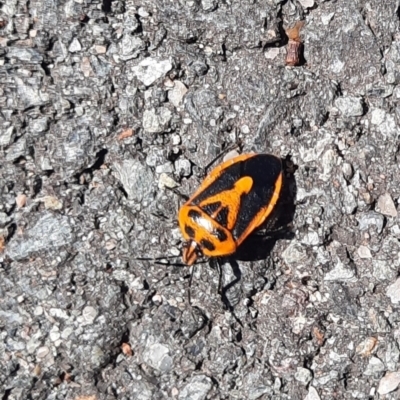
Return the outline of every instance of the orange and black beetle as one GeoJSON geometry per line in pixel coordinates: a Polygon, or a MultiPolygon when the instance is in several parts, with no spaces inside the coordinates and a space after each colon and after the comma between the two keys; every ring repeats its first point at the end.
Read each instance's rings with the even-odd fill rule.
{"type": "Polygon", "coordinates": [[[247,237],[264,223],[274,209],[282,190],[283,175],[281,158],[268,154],[242,154],[219,165],[208,175],[198,189],[180,209],[178,218],[181,231],[186,242],[183,251],[183,262],[191,266],[201,254],[210,257],[226,256],[235,253],[237,248],[247,237]]]}

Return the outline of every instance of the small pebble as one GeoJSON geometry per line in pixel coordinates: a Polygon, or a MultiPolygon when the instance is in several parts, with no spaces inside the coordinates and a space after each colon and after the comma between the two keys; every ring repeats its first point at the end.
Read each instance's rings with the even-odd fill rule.
{"type": "Polygon", "coordinates": [[[307,368],[298,367],[294,376],[297,381],[298,381],[305,386],[310,382],[312,378],[312,374],[310,370],[306,369],[307,368]]]}
{"type": "Polygon", "coordinates": [[[379,358],[375,357],[371,357],[367,366],[365,370],[364,371],[364,375],[371,376],[376,374],[385,370],[385,366],[381,360],[379,358]]]}
{"type": "Polygon", "coordinates": [[[274,59],[279,55],[280,51],[281,50],[277,47],[272,47],[270,48],[269,48],[265,51],[264,56],[267,59],[273,60],[274,59]]]}
{"type": "Polygon", "coordinates": [[[306,400],[321,400],[321,399],[317,391],[314,387],[310,386],[309,389],[307,396],[303,399],[306,400]]]}
{"type": "Polygon", "coordinates": [[[174,81],[174,85],[172,89],[168,91],[168,98],[169,102],[173,104],[175,107],[179,107],[181,105],[182,101],[188,90],[184,84],[182,82],[178,81],[174,81]]]}
{"type": "Polygon", "coordinates": [[[387,372],[384,377],[380,380],[378,388],[378,393],[382,395],[384,395],[396,390],[400,383],[400,372],[395,371],[397,372],[387,372]]]}
{"type": "Polygon", "coordinates": [[[239,154],[237,151],[238,150],[232,150],[225,154],[225,157],[224,155],[223,160],[224,162],[234,158],[240,155],[239,154]]]}
{"type": "Polygon", "coordinates": [[[300,4],[305,8],[309,8],[313,7],[315,3],[314,0],[299,0],[300,4]]]}
{"type": "Polygon", "coordinates": [[[82,48],[82,47],[78,39],[76,38],[74,38],[71,43],[68,49],[70,53],[79,52],[82,48]]]}
{"type": "Polygon", "coordinates": [[[392,217],[397,217],[397,210],[392,198],[389,193],[385,193],[378,198],[377,207],[377,211],[381,212],[384,215],[392,217]]]}
{"type": "Polygon", "coordinates": [[[393,304],[397,304],[400,303],[400,278],[398,278],[395,282],[387,287],[386,294],[389,298],[390,296],[391,301],[393,304]]]}
{"type": "Polygon", "coordinates": [[[36,354],[37,358],[44,358],[49,354],[50,350],[47,346],[39,347],[36,354]]]}
{"type": "Polygon", "coordinates": [[[176,181],[167,174],[165,173],[161,173],[159,177],[159,179],[158,184],[159,188],[164,188],[164,187],[172,189],[178,187],[179,185],[176,181]]]}
{"type": "Polygon", "coordinates": [[[86,322],[90,324],[93,323],[93,322],[97,315],[98,314],[96,309],[94,307],[90,306],[87,306],[83,309],[82,314],[83,318],[87,321],[86,322]]]}
{"type": "Polygon", "coordinates": [[[340,111],[343,117],[347,118],[350,117],[362,116],[364,113],[364,111],[361,97],[340,97],[335,100],[335,105],[340,111]]]}
{"type": "Polygon", "coordinates": [[[369,337],[362,341],[356,348],[356,353],[361,356],[366,357],[372,356],[371,355],[373,351],[376,347],[378,343],[378,340],[374,337],[369,337]]]}
{"type": "Polygon", "coordinates": [[[27,199],[26,195],[24,194],[18,194],[16,198],[16,204],[18,209],[19,209],[25,206],[27,199]]]}
{"type": "Polygon", "coordinates": [[[362,259],[368,259],[372,258],[372,255],[370,250],[368,247],[361,245],[357,250],[357,252],[358,256],[362,259]]]}

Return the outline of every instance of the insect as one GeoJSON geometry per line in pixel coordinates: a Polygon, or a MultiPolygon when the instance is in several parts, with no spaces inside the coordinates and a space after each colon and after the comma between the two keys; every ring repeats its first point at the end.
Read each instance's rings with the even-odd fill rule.
{"type": "Polygon", "coordinates": [[[302,46],[302,43],[300,37],[300,30],[304,25],[306,21],[299,21],[291,28],[286,30],[286,33],[289,39],[288,44],[288,48],[285,63],[286,61],[286,65],[295,66],[299,65],[302,46]]]}
{"type": "Polygon", "coordinates": [[[232,255],[244,240],[267,220],[275,208],[282,190],[283,178],[282,164],[281,159],[273,155],[249,153],[240,155],[221,164],[211,171],[200,186],[184,205],[180,208],[178,218],[181,231],[185,241],[182,258],[184,263],[188,265],[193,265],[199,256],[214,257],[232,255]]]}

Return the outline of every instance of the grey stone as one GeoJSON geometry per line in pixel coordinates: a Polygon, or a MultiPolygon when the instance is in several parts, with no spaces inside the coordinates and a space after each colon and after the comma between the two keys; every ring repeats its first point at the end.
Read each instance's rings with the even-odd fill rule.
{"type": "Polygon", "coordinates": [[[356,280],[356,275],[354,269],[349,266],[344,265],[340,260],[337,260],[336,264],[335,262],[335,267],[325,275],[324,280],[327,281],[332,281],[345,282],[352,281],[356,280]]]}
{"type": "Polygon", "coordinates": [[[372,257],[372,255],[370,249],[366,246],[362,245],[361,244],[357,250],[357,254],[358,254],[360,258],[365,259],[371,259],[372,257]]]}
{"type": "Polygon", "coordinates": [[[389,342],[386,349],[385,360],[385,364],[389,370],[394,371],[396,371],[399,359],[400,359],[400,351],[398,345],[395,341],[390,341],[392,342],[389,342]]]}
{"type": "Polygon", "coordinates": [[[32,121],[31,122],[29,125],[30,130],[35,133],[40,133],[45,132],[48,128],[49,119],[46,117],[42,117],[44,118],[38,118],[32,121]]]}
{"type": "Polygon", "coordinates": [[[155,343],[147,347],[143,355],[144,361],[151,366],[161,372],[167,372],[171,370],[173,366],[173,358],[169,355],[170,351],[168,347],[159,343],[155,343]]]}
{"type": "Polygon", "coordinates": [[[350,97],[340,97],[335,100],[335,105],[340,111],[343,116],[347,118],[350,117],[362,116],[364,114],[362,98],[358,97],[354,97],[348,96],[350,97]]]}
{"type": "Polygon", "coordinates": [[[384,219],[383,215],[380,214],[372,211],[365,213],[358,217],[359,227],[360,230],[363,231],[367,230],[371,227],[375,228],[378,233],[381,233],[383,228],[384,223],[384,219]]]}
{"type": "Polygon", "coordinates": [[[0,147],[7,146],[11,143],[13,134],[14,128],[15,127],[11,126],[5,129],[1,130],[0,131],[0,147]]]}
{"type": "Polygon", "coordinates": [[[176,173],[180,175],[181,176],[187,177],[191,175],[192,170],[192,166],[189,160],[180,158],[174,163],[175,167],[176,173]]]}
{"type": "Polygon", "coordinates": [[[160,165],[159,164],[156,168],[156,173],[173,173],[174,171],[174,167],[172,163],[171,162],[167,162],[167,163],[160,165]]]}
{"type": "Polygon", "coordinates": [[[130,200],[133,200],[139,203],[146,199],[151,198],[154,190],[153,185],[153,176],[151,171],[138,160],[131,159],[119,162],[115,162],[113,165],[116,177],[122,184],[130,200]]]}
{"type": "Polygon", "coordinates": [[[173,88],[168,92],[168,96],[169,102],[173,104],[175,107],[179,107],[182,103],[184,97],[188,90],[185,85],[181,82],[175,79],[173,88]]]}
{"type": "Polygon", "coordinates": [[[43,57],[37,50],[29,48],[11,47],[9,47],[8,50],[7,57],[11,58],[15,58],[19,60],[19,61],[31,63],[40,63],[43,61],[43,57]]]}
{"type": "Polygon", "coordinates": [[[296,377],[294,378],[305,386],[312,380],[312,375],[311,371],[305,368],[299,367],[298,367],[294,376],[296,377]]]}
{"type": "Polygon", "coordinates": [[[396,277],[396,270],[391,262],[386,259],[381,260],[377,259],[373,259],[372,261],[373,271],[373,275],[376,279],[381,280],[390,280],[396,277]]]}
{"type": "Polygon", "coordinates": [[[390,297],[392,303],[395,304],[399,303],[400,301],[400,278],[399,278],[392,284],[387,287],[386,294],[389,298],[390,297]]]}
{"type": "Polygon", "coordinates": [[[216,0],[201,0],[201,4],[204,11],[213,11],[217,6],[218,5],[218,1],[216,0]]]}
{"type": "Polygon", "coordinates": [[[22,260],[40,251],[45,252],[70,244],[74,239],[74,233],[69,218],[65,216],[56,215],[46,212],[41,214],[38,220],[34,226],[26,231],[23,235],[12,239],[8,247],[7,252],[11,259],[22,260]]]}
{"type": "Polygon", "coordinates": [[[25,155],[27,150],[26,141],[27,140],[23,137],[18,140],[12,145],[8,148],[7,153],[6,160],[9,161],[14,161],[21,157],[25,155]]]}
{"type": "Polygon", "coordinates": [[[284,251],[282,254],[282,257],[286,264],[297,264],[302,262],[306,260],[307,256],[306,249],[300,244],[293,241],[284,251]]]}
{"type": "Polygon", "coordinates": [[[16,76],[14,79],[17,86],[17,91],[19,96],[18,99],[18,105],[21,109],[25,109],[36,106],[41,106],[45,104],[49,101],[49,97],[48,93],[39,90],[39,85],[38,87],[37,82],[33,82],[25,83],[24,80],[16,76]]]}
{"type": "Polygon", "coordinates": [[[207,395],[210,391],[212,387],[212,383],[211,379],[204,375],[197,375],[190,379],[189,383],[185,385],[179,394],[179,400],[202,400],[206,399],[207,395]]]}
{"type": "Polygon", "coordinates": [[[382,361],[378,358],[373,356],[374,357],[371,357],[366,368],[363,373],[363,374],[368,376],[375,375],[384,371],[385,367],[382,361]]]}
{"type": "Polygon", "coordinates": [[[84,308],[82,312],[82,315],[84,319],[88,324],[92,324],[95,319],[96,318],[98,313],[96,309],[94,307],[88,306],[84,308]]]}
{"type": "Polygon", "coordinates": [[[125,33],[120,44],[121,50],[121,54],[120,58],[125,61],[129,60],[133,58],[137,58],[141,51],[145,49],[145,44],[141,38],[137,36],[133,36],[129,33],[125,33]]]}
{"type": "Polygon", "coordinates": [[[350,180],[352,178],[353,174],[353,169],[351,164],[346,162],[342,166],[342,171],[344,176],[346,180],[350,180]]]}
{"type": "Polygon", "coordinates": [[[385,193],[378,198],[377,207],[377,211],[378,211],[387,216],[393,217],[397,217],[397,210],[392,198],[389,193],[385,193]]]}
{"type": "Polygon", "coordinates": [[[146,110],[143,114],[143,127],[147,132],[154,133],[161,133],[165,131],[168,127],[172,117],[171,111],[168,108],[163,107],[156,109],[146,110]]]}
{"type": "Polygon", "coordinates": [[[172,189],[178,187],[179,185],[176,181],[165,173],[161,173],[159,179],[159,187],[161,188],[166,187],[172,189]]]}

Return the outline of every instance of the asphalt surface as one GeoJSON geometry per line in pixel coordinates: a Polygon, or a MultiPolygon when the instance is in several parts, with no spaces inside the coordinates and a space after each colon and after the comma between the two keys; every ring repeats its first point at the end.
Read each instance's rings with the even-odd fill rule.
{"type": "Polygon", "coordinates": [[[41,399],[106,400],[301,399],[400,399],[400,364],[400,227],[397,208],[400,196],[399,150],[400,86],[400,4],[394,0],[300,0],[296,1],[150,0],[87,2],[83,0],[43,1],[3,0],[0,15],[0,399],[5,400],[41,399]],[[273,229],[285,228],[277,234],[263,232],[232,258],[203,261],[195,266],[190,288],[191,269],[181,263],[182,238],[176,219],[183,195],[191,195],[204,177],[205,169],[219,154],[223,157],[249,152],[272,153],[285,160],[285,188],[273,229]],[[284,65],[289,42],[286,30],[302,20],[306,21],[299,34],[303,49],[297,66],[284,65]]]}

